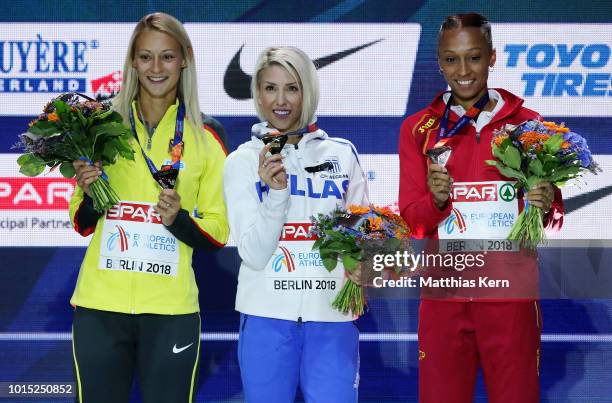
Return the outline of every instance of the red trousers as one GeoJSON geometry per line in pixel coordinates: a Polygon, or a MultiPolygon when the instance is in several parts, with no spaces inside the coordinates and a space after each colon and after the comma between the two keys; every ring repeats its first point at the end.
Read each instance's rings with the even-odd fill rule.
{"type": "Polygon", "coordinates": [[[541,313],[538,301],[467,302],[432,300],[422,300],[419,310],[418,336],[419,340],[419,403],[472,403],[478,366],[482,365],[489,403],[536,403],[540,402],[539,389],[539,368],[541,321],[541,313]]]}

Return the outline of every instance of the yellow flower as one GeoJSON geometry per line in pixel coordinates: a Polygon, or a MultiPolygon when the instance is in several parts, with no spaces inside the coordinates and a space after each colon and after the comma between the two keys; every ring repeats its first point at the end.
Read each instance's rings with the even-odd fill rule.
{"type": "Polygon", "coordinates": [[[506,139],[508,138],[508,134],[503,134],[496,137],[495,136],[494,142],[498,147],[501,146],[502,142],[506,139]]]}
{"type": "Polygon", "coordinates": [[[354,205],[350,205],[348,208],[351,214],[355,214],[359,215],[367,213],[370,211],[370,208],[365,206],[354,205]]]}
{"type": "Polygon", "coordinates": [[[563,123],[561,125],[557,125],[555,122],[551,122],[545,121],[541,123],[548,129],[557,133],[565,133],[570,131],[569,127],[565,127],[563,123]]]}
{"type": "Polygon", "coordinates": [[[527,151],[529,149],[534,145],[536,145],[536,149],[540,150],[541,146],[540,143],[545,141],[549,139],[550,135],[538,133],[533,131],[523,132],[519,137],[519,140],[523,146],[523,150],[527,151]]]}
{"type": "Polygon", "coordinates": [[[378,231],[382,229],[382,225],[383,223],[381,218],[379,217],[370,217],[368,218],[370,229],[373,231],[378,231]]]}
{"type": "Polygon", "coordinates": [[[391,217],[395,214],[387,207],[375,207],[374,209],[377,214],[387,217],[391,217]]]}

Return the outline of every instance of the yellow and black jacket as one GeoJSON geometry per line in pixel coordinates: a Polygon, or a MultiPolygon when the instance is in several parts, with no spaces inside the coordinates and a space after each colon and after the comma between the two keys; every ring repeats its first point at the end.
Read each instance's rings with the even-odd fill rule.
{"type": "MultiPolygon", "coordinates": [[[[205,137],[196,138],[190,122],[185,120],[183,139],[184,147],[176,189],[181,199],[181,209],[174,223],[166,228],[179,242],[178,275],[169,277],[121,270],[103,270],[99,268],[100,247],[105,237],[103,230],[105,217],[94,210],[92,201],[78,186],[70,202],[70,215],[74,228],[84,236],[94,233],[80,269],[75,291],[71,300],[72,305],[95,309],[125,313],[185,314],[199,311],[198,300],[198,291],[192,267],[192,253],[194,248],[219,249],[226,243],[229,233],[222,187],[223,168],[227,151],[216,130],[205,124],[205,137]]],[[[110,184],[122,201],[157,204],[160,188],[150,172],[135,138],[131,143],[134,151],[134,161],[119,157],[113,165],[104,167],[109,179],[110,184]]],[[[135,123],[140,143],[149,157],[158,168],[169,159],[169,143],[173,139],[178,105],[178,101],[166,111],[152,137],[151,148],[147,147],[148,137],[144,125],[136,118],[135,123]]]]}

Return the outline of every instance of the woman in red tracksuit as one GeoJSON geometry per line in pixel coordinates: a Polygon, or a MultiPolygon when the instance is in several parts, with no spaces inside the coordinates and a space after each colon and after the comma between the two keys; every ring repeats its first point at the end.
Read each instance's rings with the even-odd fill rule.
{"type": "MultiPolygon", "coordinates": [[[[469,237],[483,239],[504,238],[510,228],[487,228],[487,213],[501,208],[513,210],[513,217],[523,209],[524,201],[520,192],[509,202],[503,203],[496,197],[481,199],[477,197],[483,189],[499,189],[511,181],[501,175],[496,168],[485,164],[485,160],[492,159],[491,146],[493,131],[507,124],[518,124],[530,119],[541,119],[537,113],[522,106],[523,100],[503,89],[488,89],[487,82],[489,70],[495,63],[496,55],[492,45],[490,24],[483,16],[472,13],[447,17],[440,29],[438,48],[438,60],[441,72],[452,91],[439,94],[428,107],[407,118],[402,124],[399,143],[400,173],[399,205],[402,217],[407,221],[416,237],[433,239],[457,237],[454,218],[461,214],[461,232],[473,231],[469,237]],[[451,135],[445,144],[453,150],[446,166],[429,163],[426,153],[440,141],[440,132],[451,135]]],[[[419,402],[424,403],[460,403],[472,401],[478,366],[482,366],[490,403],[539,403],[539,360],[541,317],[536,292],[530,291],[521,296],[477,298],[461,297],[441,299],[422,297],[419,314],[419,402]]],[[[502,269],[518,288],[528,286],[537,290],[537,254],[526,249],[513,252],[488,252],[483,270],[502,269]]],[[[527,202],[545,211],[544,224],[547,229],[558,229],[562,222],[562,205],[560,192],[549,183],[539,183],[525,195],[527,202]]]]}

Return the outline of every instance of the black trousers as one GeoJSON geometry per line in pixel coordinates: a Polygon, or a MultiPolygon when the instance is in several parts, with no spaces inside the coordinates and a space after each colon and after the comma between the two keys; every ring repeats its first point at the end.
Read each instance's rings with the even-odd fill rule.
{"type": "Polygon", "coordinates": [[[146,314],[132,315],[77,307],[74,313],[73,328],[73,353],[77,387],[77,403],[128,403],[134,374],[138,373],[141,395],[143,403],[191,403],[194,399],[198,382],[200,335],[200,313],[181,315],[162,315],[146,314]]]}

